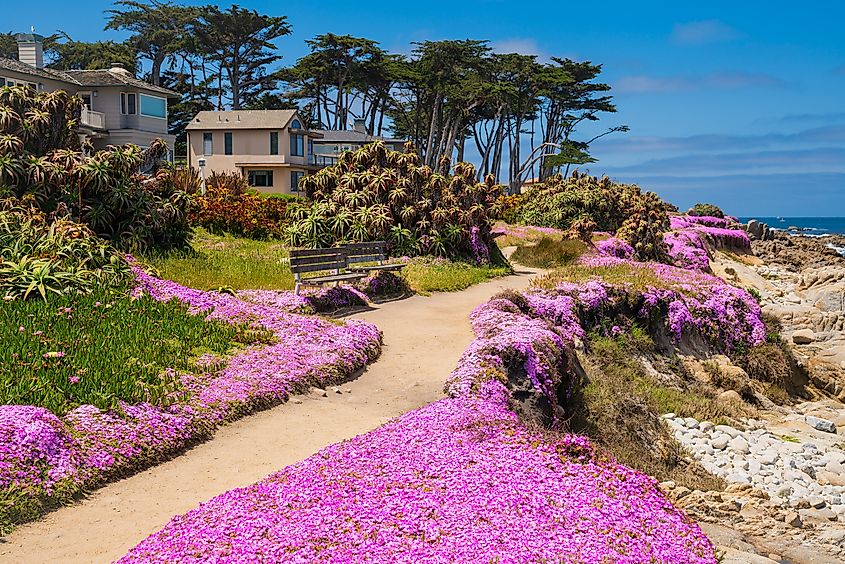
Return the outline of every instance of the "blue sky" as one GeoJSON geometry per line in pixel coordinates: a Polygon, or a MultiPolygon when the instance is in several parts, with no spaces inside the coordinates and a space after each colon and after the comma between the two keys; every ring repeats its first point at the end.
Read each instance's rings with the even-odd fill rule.
{"type": "MultiPolygon", "coordinates": [[[[845,216],[845,40],[840,26],[845,19],[845,2],[810,2],[798,10],[793,2],[732,1],[631,3],[606,0],[598,7],[591,3],[548,3],[541,13],[530,3],[501,0],[401,2],[309,2],[281,3],[269,0],[245,0],[239,4],[275,15],[287,15],[295,32],[278,43],[288,64],[305,52],[304,40],[324,32],[347,33],[373,38],[391,51],[408,52],[412,40],[466,38],[489,39],[497,50],[590,60],[604,65],[603,78],[612,85],[619,113],[605,116],[598,127],[627,124],[632,131],[600,140],[592,147],[599,162],[590,166],[590,172],[641,184],[685,208],[697,201],[713,201],[736,215],[845,216]]],[[[3,27],[11,31],[28,30],[32,24],[44,35],[60,28],[79,40],[122,38],[115,32],[103,32],[101,12],[112,6],[110,1],[92,0],[73,4],[66,1],[42,0],[37,15],[26,2],[4,5],[3,27]]]]}

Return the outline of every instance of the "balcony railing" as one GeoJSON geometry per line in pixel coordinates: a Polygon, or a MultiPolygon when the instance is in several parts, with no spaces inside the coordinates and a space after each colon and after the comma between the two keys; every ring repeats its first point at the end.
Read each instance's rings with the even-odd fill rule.
{"type": "Polygon", "coordinates": [[[317,154],[311,154],[311,164],[317,166],[325,167],[334,165],[338,162],[338,157],[336,156],[317,154]]]}
{"type": "Polygon", "coordinates": [[[84,108],[81,113],[81,124],[91,128],[105,130],[105,115],[104,113],[92,111],[84,108]]]}

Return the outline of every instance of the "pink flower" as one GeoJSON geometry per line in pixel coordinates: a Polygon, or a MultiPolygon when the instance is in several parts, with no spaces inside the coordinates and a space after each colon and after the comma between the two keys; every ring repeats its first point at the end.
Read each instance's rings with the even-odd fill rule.
{"type": "Polygon", "coordinates": [[[69,376],[68,379],[69,383],[73,384],[77,384],[80,380],[81,379],[77,376],[69,376]]]}
{"type": "Polygon", "coordinates": [[[52,351],[54,352],[49,352],[42,354],[43,358],[48,359],[55,359],[62,358],[66,355],[64,351],[52,351]]]}

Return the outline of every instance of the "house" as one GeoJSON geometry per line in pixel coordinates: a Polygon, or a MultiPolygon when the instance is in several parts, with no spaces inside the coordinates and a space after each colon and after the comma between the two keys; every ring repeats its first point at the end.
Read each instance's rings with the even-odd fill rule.
{"type": "Polygon", "coordinates": [[[122,66],[115,64],[109,69],[97,70],[77,70],[59,71],[44,67],[43,52],[43,37],[36,34],[17,34],[19,60],[0,58],[0,86],[28,86],[39,92],[63,90],[81,97],[84,104],[79,127],[80,137],[91,142],[96,149],[102,149],[109,145],[136,144],[145,149],[155,139],[162,139],[169,145],[171,158],[175,136],[168,134],[168,98],[178,98],[178,94],[170,90],[149,84],[136,78],[122,66]]]}
{"type": "Polygon", "coordinates": [[[378,140],[383,141],[389,150],[402,151],[405,141],[400,139],[394,139],[371,135],[367,133],[365,119],[356,119],[352,130],[315,130],[321,136],[314,140],[313,147],[314,163],[320,166],[328,166],[334,164],[339,156],[344,152],[357,149],[363,146],[378,140]]]}
{"type": "Polygon", "coordinates": [[[200,170],[201,160],[205,163],[202,167],[205,176],[215,172],[241,172],[248,180],[249,184],[263,192],[274,193],[297,193],[299,181],[302,177],[321,168],[313,160],[313,147],[320,134],[305,128],[305,122],[296,110],[234,110],[230,111],[200,111],[187,126],[188,165],[200,170]]]}

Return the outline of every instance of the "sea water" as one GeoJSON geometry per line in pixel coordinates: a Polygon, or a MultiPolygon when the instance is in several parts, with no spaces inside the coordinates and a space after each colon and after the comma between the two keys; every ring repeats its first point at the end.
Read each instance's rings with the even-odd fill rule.
{"type": "MultiPolygon", "coordinates": [[[[787,230],[793,233],[800,233],[801,235],[823,237],[833,235],[845,235],[845,218],[841,217],[746,217],[738,219],[743,223],[747,223],[750,219],[755,219],[770,226],[772,228],[782,230],[787,230]]],[[[845,247],[830,244],[828,246],[845,256],[845,247]]]]}

